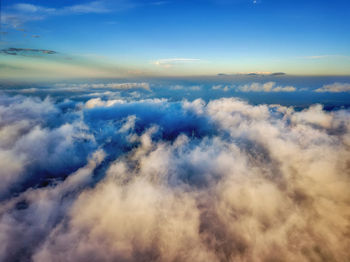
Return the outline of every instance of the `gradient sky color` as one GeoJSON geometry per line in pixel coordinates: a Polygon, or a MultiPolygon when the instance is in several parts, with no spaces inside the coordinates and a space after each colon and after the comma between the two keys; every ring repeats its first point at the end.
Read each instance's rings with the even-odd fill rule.
{"type": "Polygon", "coordinates": [[[100,78],[134,76],[213,75],[220,73],[233,74],[255,72],[281,72],[298,75],[350,75],[350,1],[335,0],[331,1],[239,0],[158,1],[122,0],[72,1],[63,0],[42,1],[14,1],[4,0],[1,7],[0,78],[48,79],[54,78],[95,77],[100,78]],[[50,55],[46,50],[54,51],[50,55]],[[19,49],[10,52],[11,48],[19,49]]]}

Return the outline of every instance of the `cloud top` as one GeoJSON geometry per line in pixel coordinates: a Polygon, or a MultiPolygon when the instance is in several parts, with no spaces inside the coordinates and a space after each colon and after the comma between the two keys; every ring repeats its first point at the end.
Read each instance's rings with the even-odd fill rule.
{"type": "Polygon", "coordinates": [[[0,162],[1,166],[0,209],[0,261],[7,261],[207,261],[345,261],[349,256],[349,202],[350,112],[346,110],[324,111],[320,104],[301,110],[277,105],[251,105],[239,99],[227,98],[213,100],[207,103],[201,100],[173,102],[163,99],[120,100],[104,98],[82,101],[29,98],[21,96],[0,96],[0,162]]]}

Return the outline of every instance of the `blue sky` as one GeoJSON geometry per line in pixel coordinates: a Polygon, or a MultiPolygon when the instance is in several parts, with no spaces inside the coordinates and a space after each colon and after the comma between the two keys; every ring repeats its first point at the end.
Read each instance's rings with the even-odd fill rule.
{"type": "Polygon", "coordinates": [[[14,1],[2,0],[1,57],[0,65],[3,70],[0,77],[4,78],[13,76],[26,78],[75,77],[98,77],[192,75],[215,75],[219,73],[280,72],[299,75],[350,75],[350,23],[348,15],[350,8],[349,1],[305,1],[245,0],[154,1],[124,0],[70,1],[14,1]],[[9,54],[8,48],[24,49],[16,55],[9,54]],[[37,49],[58,52],[52,55],[37,49]]]}

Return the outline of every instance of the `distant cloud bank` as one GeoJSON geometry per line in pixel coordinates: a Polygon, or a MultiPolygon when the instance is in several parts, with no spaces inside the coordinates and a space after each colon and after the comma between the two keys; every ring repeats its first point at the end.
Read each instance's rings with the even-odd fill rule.
{"type": "Polygon", "coordinates": [[[295,87],[291,86],[282,86],[278,85],[274,82],[270,82],[262,83],[254,82],[252,83],[246,84],[237,86],[237,87],[233,85],[216,85],[212,86],[212,90],[219,90],[227,92],[227,91],[232,90],[240,92],[267,92],[265,93],[272,92],[294,92],[298,90],[295,87]]]}
{"type": "Polygon", "coordinates": [[[319,93],[326,92],[336,93],[343,92],[350,92],[350,84],[348,83],[334,83],[332,84],[324,85],[324,86],[315,90],[315,92],[321,92],[319,93]]]}
{"type": "Polygon", "coordinates": [[[241,86],[238,87],[238,91],[239,90],[243,92],[292,92],[296,91],[296,88],[292,86],[279,86],[274,82],[268,82],[263,84],[259,83],[256,83],[248,84],[241,86]]]}
{"type": "Polygon", "coordinates": [[[151,91],[149,83],[143,82],[138,83],[134,82],[136,83],[81,83],[77,84],[65,83],[61,83],[55,84],[55,87],[60,88],[73,89],[82,88],[80,89],[86,88],[97,89],[101,88],[110,89],[119,89],[123,90],[128,89],[137,89],[139,88],[144,89],[148,91],[151,91]]]}

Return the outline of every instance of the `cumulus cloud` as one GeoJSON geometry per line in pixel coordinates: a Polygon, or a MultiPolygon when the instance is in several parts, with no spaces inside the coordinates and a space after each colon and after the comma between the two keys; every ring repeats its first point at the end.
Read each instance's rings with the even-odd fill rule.
{"type": "Polygon", "coordinates": [[[0,259],[4,261],[249,261],[345,261],[350,255],[349,189],[350,183],[350,112],[346,110],[325,111],[319,104],[300,111],[279,105],[252,105],[234,98],[226,98],[205,102],[201,100],[174,102],[162,99],[152,99],[118,102],[106,99],[89,100],[83,105],[70,101],[63,102],[20,97],[2,97],[0,99],[0,159],[5,167],[0,175],[3,181],[15,174],[16,178],[0,188],[3,198],[0,204],[0,259]],[[80,160],[71,166],[73,156],[80,160]]]}
{"type": "Polygon", "coordinates": [[[292,86],[279,86],[274,82],[267,82],[263,84],[259,83],[246,84],[238,87],[238,90],[244,92],[292,92],[296,91],[296,88],[292,86]]]}
{"type": "Polygon", "coordinates": [[[0,193],[0,199],[7,196],[10,191],[21,189],[21,183],[32,185],[39,183],[47,179],[62,175],[60,168],[64,168],[65,164],[60,161],[68,161],[66,166],[67,170],[72,170],[86,161],[83,156],[89,152],[77,152],[85,148],[94,148],[93,136],[86,132],[86,128],[80,120],[73,123],[68,122],[57,126],[54,124],[60,122],[60,110],[48,99],[41,101],[37,99],[27,99],[15,97],[14,98],[2,97],[1,101],[0,112],[1,119],[0,123],[1,129],[0,148],[1,160],[3,166],[1,173],[2,181],[0,193]],[[79,148],[72,142],[74,139],[86,141],[86,144],[79,148]],[[34,179],[31,177],[34,173],[37,177],[34,179]]]}
{"type": "Polygon", "coordinates": [[[334,93],[345,92],[350,92],[350,84],[348,83],[340,83],[336,82],[336,83],[325,85],[322,87],[315,90],[315,92],[321,92],[319,93],[328,92],[334,93]]]}

